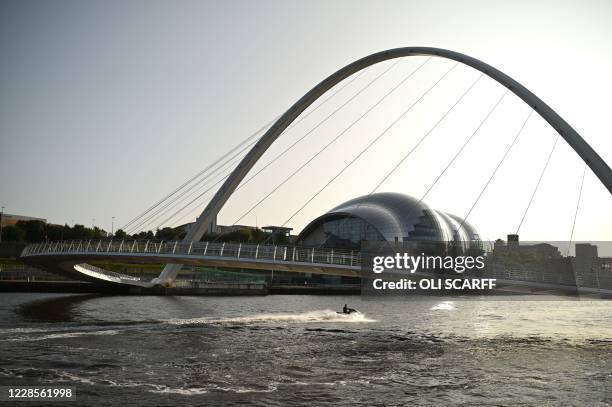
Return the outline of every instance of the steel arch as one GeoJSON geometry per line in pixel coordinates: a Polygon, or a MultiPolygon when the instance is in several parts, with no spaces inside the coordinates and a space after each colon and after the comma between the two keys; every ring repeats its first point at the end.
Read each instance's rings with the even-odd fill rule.
{"type": "MultiPolygon", "coordinates": [[[[434,56],[457,61],[482,72],[507,88],[531,107],[558,132],[561,137],[571,146],[591,169],[612,195],[612,170],[605,162],[569,124],[542,100],[518,82],[499,70],[473,57],[454,51],[430,47],[402,47],[374,53],[349,64],[329,76],[313,88],[289,108],[267,131],[246,155],[217,192],[197,219],[194,225],[184,239],[184,242],[199,241],[212,221],[247,174],[259,159],[282,133],[298,116],[321,96],[338,83],[361,70],[378,63],[388,60],[410,56],[434,56]]],[[[168,263],[156,281],[163,284],[172,283],[181,266],[168,263]]]]}

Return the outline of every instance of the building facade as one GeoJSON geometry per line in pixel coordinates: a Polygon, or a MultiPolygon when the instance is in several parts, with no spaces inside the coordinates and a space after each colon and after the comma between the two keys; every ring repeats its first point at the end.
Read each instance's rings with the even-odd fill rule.
{"type": "Polygon", "coordinates": [[[480,245],[480,239],[475,228],[457,216],[433,209],[425,203],[410,196],[398,193],[376,193],[352,199],[336,207],[309,223],[298,236],[297,243],[309,246],[321,246],[348,249],[359,249],[367,243],[376,242],[398,243],[403,242],[430,242],[434,244],[453,244],[464,249],[480,245]]]}
{"type": "Polygon", "coordinates": [[[46,224],[47,219],[35,217],[14,214],[2,213],[0,216],[0,222],[2,226],[14,226],[20,221],[40,221],[46,224]]]}

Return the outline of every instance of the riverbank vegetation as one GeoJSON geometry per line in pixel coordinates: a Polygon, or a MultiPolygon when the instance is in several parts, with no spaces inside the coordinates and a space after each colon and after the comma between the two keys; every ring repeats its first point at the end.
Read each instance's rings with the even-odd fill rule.
{"type": "MultiPolygon", "coordinates": [[[[117,230],[113,235],[98,227],[91,228],[78,224],[72,226],[51,224],[36,220],[20,221],[15,225],[5,226],[2,229],[2,242],[29,243],[62,240],[78,240],[101,239],[106,238],[174,241],[184,239],[186,232],[185,227],[166,227],[152,231],[143,231],[130,235],[121,229],[117,230]]],[[[278,235],[273,236],[259,228],[239,227],[234,231],[223,233],[208,233],[203,236],[202,241],[238,242],[245,243],[261,243],[265,241],[279,243],[287,243],[288,239],[286,236],[278,235]]]]}

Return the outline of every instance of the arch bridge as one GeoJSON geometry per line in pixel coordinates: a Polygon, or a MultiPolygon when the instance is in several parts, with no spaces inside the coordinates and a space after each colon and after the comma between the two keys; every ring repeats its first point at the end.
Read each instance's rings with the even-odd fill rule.
{"type": "Polygon", "coordinates": [[[272,246],[256,247],[233,245],[231,252],[237,251],[241,256],[228,256],[230,245],[226,246],[215,244],[216,255],[212,252],[200,253],[206,245],[201,239],[227,201],[253,167],[274,142],[304,111],[329,90],[347,78],[366,68],[384,61],[411,56],[427,56],[449,59],[476,69],[499,83],[521,99],[546,121],[574,150],[599,179],[612,195],[612,170],[604,161],[568,123],[543,101],[518,82],[499,70],[473,57],[450,50],[428,47],[405,47],[386,50],[369,55],[347,65],[325,79],[313,88],[282,114],[248,152],[217,191],[186,236],[181,242],[153,243],[154,249],[138,242],[124,243],[111,242],[106,250],[100,251],[98,245],[94,251],[89,243],[84,249],[84,242],[74,243],[61,242],[27,246],[22,255],[25,261],[44,264],[48,268],[64,274],[76,275],[83,278],[129,284],[137,283],[133,277],[123,276],[107,277],[111,274],[86,265],[85,261],[96,259],[128,259],[138,261],[167,262],[159,277],[149,282],[137,282],[138,285],[171,285],[183,264],[232,264],[238,267],[268,268],[272,266],[290,271],[305,271],[317,273],[336,273],[342,275],[355,275],[358,271],[357,260],[360,254],[352,255],[350,264],[335,264],[333,260],[326,262],[321,260],[333,258],[329,249],[292,248],[287,250],[299,254],[288,261],[284,254],[282,261],[274,255],[270,260],[269,255],[272,246]],[[310,251],[310,262],[302,262],[302,250],[310,251]],[[254,258],[246,257],[246,251],[256,254],[254,258]],[[264,250],[268,257],[261,257],[264,250]],[[173,252],[168,252],[170,244],[173,252]]]}

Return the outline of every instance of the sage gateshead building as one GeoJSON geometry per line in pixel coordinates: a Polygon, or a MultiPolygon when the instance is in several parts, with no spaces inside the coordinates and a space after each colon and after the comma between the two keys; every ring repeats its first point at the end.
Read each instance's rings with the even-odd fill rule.
{"type": "Polygon", "coordinates": [[[451,252],[458,254],[471,250],[482,250],[482,243],[475,228],[457,216],[433,209],[425,203],[405,194],[385,192],[367,195],[355,198],[336,207],[309,223],[298,236],[297,243],[307,246],[321,246],[346,249],[364,249],[366,244],[393,243],[405,245],[418,244],[418,250],[430,252],[451,252]]]}

